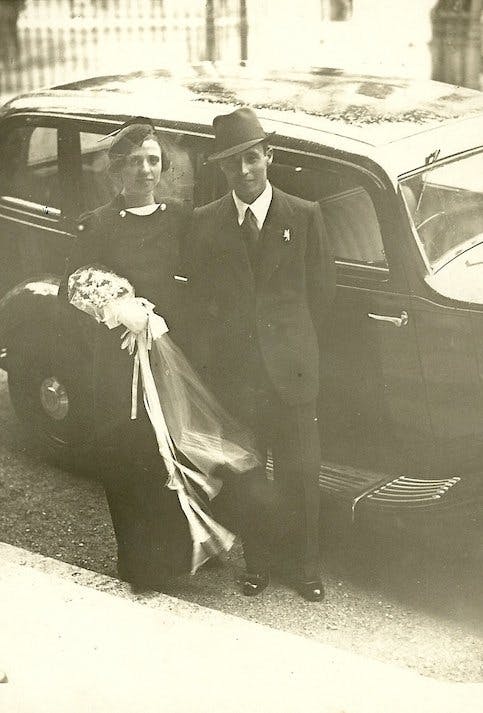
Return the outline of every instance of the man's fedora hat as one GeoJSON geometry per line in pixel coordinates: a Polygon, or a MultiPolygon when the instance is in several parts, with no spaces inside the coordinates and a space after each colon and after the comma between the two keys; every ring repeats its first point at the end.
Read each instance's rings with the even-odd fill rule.
{"type": "Polygon", "coordinates": [[[229,114],[221,115],[216,116],[213,121],[213,125],[215,132],[215,151],[206,159],[209,161],[216,161],[237,154],[262,142],[274,135],[275,131],[269,134],[265,133],[254,111],[249,107],[242,107],[229,114]]]}

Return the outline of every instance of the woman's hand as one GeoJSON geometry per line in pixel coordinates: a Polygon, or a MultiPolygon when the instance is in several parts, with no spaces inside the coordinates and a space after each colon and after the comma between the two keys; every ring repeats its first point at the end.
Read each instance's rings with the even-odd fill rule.
{"type": "Polygon", "coordinates": [[[136,334],[140,333],[146,328],[148,320],[148,310],[141,298],[126,298],[118,300],[116,307],[116,317],[128,330],[136,334]]]}

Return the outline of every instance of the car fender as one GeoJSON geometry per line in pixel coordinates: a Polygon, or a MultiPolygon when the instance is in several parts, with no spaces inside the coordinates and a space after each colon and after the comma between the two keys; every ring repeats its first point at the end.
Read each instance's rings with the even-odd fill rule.
{"type": "Polygon", "coordinates": [[[84,345],[88,348],[89,344],[89,338],[86,330],[82,328],[82,320],[73,319],[72,307],[58,298],[58,292],[60,281],[60,277],[49,275],[44,275],[37,278],[24,281],[8,291],[0,300],[0,367],[8,370],[8,356],[9,342],[17,335],[23,331],[32,332],[39,328],[39,338],[44,339],[49,338],[58,339],[62,336],[84,345]]]}

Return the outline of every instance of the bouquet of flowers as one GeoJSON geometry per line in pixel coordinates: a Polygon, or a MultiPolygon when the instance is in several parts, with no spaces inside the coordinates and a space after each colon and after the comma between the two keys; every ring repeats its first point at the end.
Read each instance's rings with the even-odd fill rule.
{"type": "Polygon", "coordinates": [[[123,324],[123,315],[131,300],[143,306],[146,314],[146,326],[139,333],[126,329],[121,338],[121,348],[126,348],[133,357],[133,369],[131,418],[136,418],[138,389],[140,375],[144,403],[169,475],[166,485],[177,492],[181,507],[188,521],[193,545],[192,574],[210,557],[230,548],[235,536],[218,523],[206,512],[194,486],[198,487],[212,499],[220,490],[222,482],[214,473],[218,468],[229,469],[238,473],[250,470],[259,464],[251,434],[240,426],[220,405],[202,383],[179,348],[169,339],[167,325],[162,317],[154,313],[154,305],[143,298],[137,297],[131,284],[125,279],[97,264],[80,268],[70,275],[68,282],[68,298],[71,304],[110,328],[123,324]],[[193,467],[189,467],[180,461],[178,454],[182,454],[193,467]]]}
{"type": "Polygon", "coordinates": [[[99,322],[104,322],[104,308],[109,304],[122,297],[134,297],[134,290],[128,280],[108,271],[101,266],[94,265],[81,268],[70,275],[68,282],[68,299],[74,306],[92,316],[99,322]]]}

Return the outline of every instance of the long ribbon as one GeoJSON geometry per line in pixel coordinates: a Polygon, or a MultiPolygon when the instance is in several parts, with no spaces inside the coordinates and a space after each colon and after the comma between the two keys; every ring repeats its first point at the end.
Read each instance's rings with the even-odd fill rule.
{"type": "Polygon", "coordinates": [[[134,358],[131,394],[131,418],[136,419],[139,381],[139,373],[142,383],[144,404],[155,434],[159,451],[166,465],[169,477],[166,484],[169,489],[176,490],[181,507],[187,519],[193,544],[192,564],[191,569],[192,574],[213,555],[229,550],[233,544],[235,536],[215,520],[203,509],[194,485],[198,486],[211,500],[219,491],[222,484],[220,480],[208,474],[201,474],[177,461],[175,447],[169,432],[150,365],[149,353],[153,339],[157,339],[168,331],[166,324],[162,318],[151,312],[148,315],[148,323],[145,331],[136,335],[128,331],[123,334],[122,348],[126,348],[134,358]]]}

